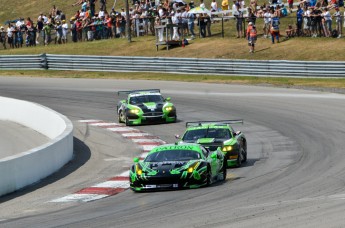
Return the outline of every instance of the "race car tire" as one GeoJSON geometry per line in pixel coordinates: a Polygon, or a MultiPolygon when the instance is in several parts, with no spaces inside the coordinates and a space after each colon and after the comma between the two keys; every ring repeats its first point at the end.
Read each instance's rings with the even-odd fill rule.
{"type": "Polygon", "coordinates": [[[208,167],[207,172],[207,182],[206,186],[210,186],[212,183],[212,174],[211,169],[212,168],[208,167]]]}
{"type": "Polygon", "coordinates": [[[223,176],[222,174],[222,180],[220,181],[225,181],[227,176],[227,161],[225,158],[223,162],[222,172],[223,176]]]}
{"type": "Polygon", "coordinates": [[[236,167],[239,168],[237,167],[241,167],[242,163],[242,159],[244,159],[242,157],[243,153],[243,149],[242,149],[238,156],[237,161],[236,167]]]}
{"type": "Polygon", "coordinates": [[[246,162],[247,160],[247,151],[245,150],[243,150],[243,158],[242,162],[246,162]]]}
{"type": "Polygon", "coordinates": [[[127,116],[125,118],[125,124],[126,126],[130,126],[130,123],[127,116]]]}
{"type": "Polygon", "coordinates": [[[119,123],[123,123],[122,118],[123,120],[123,111],[120,111],[118,115],[118,121],[119,123]]]}

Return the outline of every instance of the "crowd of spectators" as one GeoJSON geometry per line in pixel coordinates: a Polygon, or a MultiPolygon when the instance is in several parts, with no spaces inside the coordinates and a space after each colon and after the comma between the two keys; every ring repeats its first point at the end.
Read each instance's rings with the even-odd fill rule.
{"type": "MultiPolygon", "coordinates": [[[[295,8],[294,0],[288,0],[288,9],[278,0],[273,0],[259,7],[257,0],[250,0],[248,7],[243,0],[233,0],[231,7],[228,0],[222,0],[220,9],[216,0],[212,0],[211,4],[207,7],[202,0],[196,5],[192,0],[188,3],[178,0],[163,0],[157,6],[154,0],[132,0],[129,12],[133,35],[157,34],[160,42],[164,39],[162,29],[155,30],[155,26],[170,24],[177,24],[173,29],[171,38],[175,40],[188,36],[192,39],[196,38],[195,25],[199,26],[199,34],[201,38],[211,35],[211,25],[215,22],[213,14],[203,13],[199,14],[189,13],[190,10],[197,6],[209,8],[212,12],[227,10],[223,15],[232,16],[236,19],[237,38],[244,37],[243,29],[245,24],[251,22],[255,25],[257,18],[261,18],[264,37],[271,37],[273,18],[281,18],[296,13],[296,25],[289,24],[286,29],[286,37],[301,36],[309,36],[313,37],[322,36],[328,37],[333,36],[336,30],[337,38],[341,38],[345,14],[340,13],[340,7],[344,6],[343,0],[299,0],[295,8]],[[335,29],[331,28],[335,23],[335,29]]],[[[34,23],[31,18],[20,18],[14,21],[8,21],[6,28],[0,26],[0,42],[4,48],[16,48],[24,46],[48,45],[52,43],[59,44],[66,44],[70,39],[74,42],[91,41],[100,39],[121,38],[126,38],[126,13],[124,8],[117,11],[113,8],[108,11],[105,0],[79,0],[70,6],[78,8],[73,16],[67,17],[62,10],[54,5],[48,14],[41,12],[34,23]],[[96,1],[100,7],[96,9],[96,1]]]]}

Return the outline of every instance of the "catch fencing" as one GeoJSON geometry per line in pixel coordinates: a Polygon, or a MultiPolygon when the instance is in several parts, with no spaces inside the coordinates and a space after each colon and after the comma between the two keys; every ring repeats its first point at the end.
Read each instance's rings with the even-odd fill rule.
{"type": "Polygon", "coordinates": [[[242,76],[274,77],[278,76],[285,77],[345,77],[345,62],[337,61],[298,61],[276,60],[243,60],[221,59],[182,58],[143,57],[121,56],[92,56],[70,55],[63,55],[44,54],[40,55],[0,56],[0,70],[9,69],[32,69],[86,71],[117,72],[154,72],[167,73],[188,74],[211,75],[242,76]]]}

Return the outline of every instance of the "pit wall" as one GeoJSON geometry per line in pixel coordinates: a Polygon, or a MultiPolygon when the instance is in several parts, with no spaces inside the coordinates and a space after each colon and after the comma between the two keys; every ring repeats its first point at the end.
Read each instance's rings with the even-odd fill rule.
{"type": "Polygon", "coordinates": [[[49,142],[43,145],[15,155],[0,159],[0,196],[13,192],[38,181],[50,175],[55,172],[73,158],[73,125],[69,119],[51,109],[35,103],[4,97],[0,97],[0,120],[15,122],[35,130],[51,139],[49,142]]]}

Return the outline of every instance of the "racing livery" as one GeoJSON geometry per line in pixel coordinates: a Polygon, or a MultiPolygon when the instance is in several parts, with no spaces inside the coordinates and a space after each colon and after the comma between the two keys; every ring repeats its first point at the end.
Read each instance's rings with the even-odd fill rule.
{"type": "Polygon", "coordinates": [[[136,192],[157,189],[172,189],[195,188],[210,185],[213,181],[226,179],[227,172],[226,165],[226,161],[222,152],[218,150],[212,152],[198,144],[187,143],[183,144],[166,144],[153,148],[142,162],[138,158],[134,158],[135,164],[131,167],[129,176],[131,189],[136,192]]]}
{"type": "Polygon", "coordinates": [[[187,128],[183,136],[176,135],[176,139],[180,139],[180,143],[197,143],[209,148],[211,151],[215,150],[220,147],[223,152],[225,157],[227,161],[227,166],[232,167],[241,167],[242,162],[246,162],[247,158],[247,143],[245,135],[240,131],[235,131],[229,124],[242,123],[243,125],[243,120],[222,120],[218,121],[209,121],[187,122],[186,125],[187,128]]]}
{"type": "Polygon", "coordinates": [[[170,102],[170,97],[164,99],[161,94],[159,89],[154,89],[150,90],[143,90],[123,91],[119,91],[118,95],[124,94],[128,94],[127,100],[121,100],[117,105],[118,122],[123,123],[127,125],[138,125],[146,123],[159,122],[176,122],[177,117],[176,114],[176,109],[174,105],[170,102]]]}

